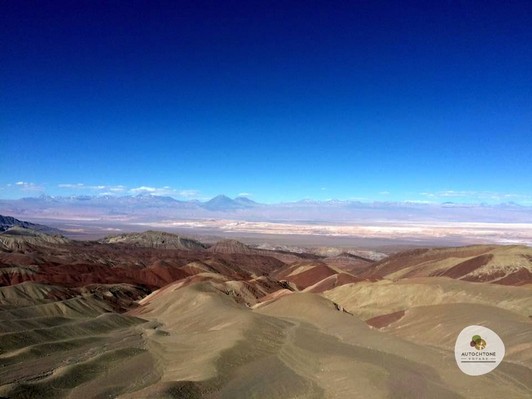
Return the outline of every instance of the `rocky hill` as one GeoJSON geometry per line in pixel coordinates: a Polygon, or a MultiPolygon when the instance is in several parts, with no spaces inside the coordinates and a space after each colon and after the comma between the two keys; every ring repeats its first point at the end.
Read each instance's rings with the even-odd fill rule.
{"type": "Polygon", "coordinates": [[[426,249],[420,249],[402,252],[389,257],[375,264],[365,275],[395,280],[418,277],[446,277],[475,282],[487,282],[508,285],[520,285],[532,283],[532,247],[517,245],[506,246],[492,245],[479,245],[462,247],[426,249]]]}
{"type": "Polygon", "coordinates": [[[101,243],[114,244],[124,244],[138,247],[172,249],[191,250],[203,250],[207,247],[200,242],[192,239],[169,233],[157,231],[148,231],[140,233],[128,233],[106,237],[100,241],[101,243]]]}
{"type": "Polygon", "coordinates": [[[48,226],[32,223],[26,221],[22,221],[13,217],[0,215],[0,232],[5,231],[13,227],[18,227],[32,230],[41,232],[47,234],[60,234],[64,233],[60,230],[48,226]]]}

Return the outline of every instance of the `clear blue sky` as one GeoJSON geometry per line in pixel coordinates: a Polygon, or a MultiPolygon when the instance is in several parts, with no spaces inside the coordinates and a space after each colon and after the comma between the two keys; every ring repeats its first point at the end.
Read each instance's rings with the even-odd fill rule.
{"type": "Polygon", "coordinates": [[[222,192],[232,196],[249,192],[256,201],[271,202],[306,198],[323,199],[411,200],[532,203],[532,2],[528,1],[400,1],[63,1],[43,2],[8,0],[0,2],[0,140],[0,198],[31,196],[44,192],[52,195],[150,192],[184,198],[206,198],[222,192]]]}

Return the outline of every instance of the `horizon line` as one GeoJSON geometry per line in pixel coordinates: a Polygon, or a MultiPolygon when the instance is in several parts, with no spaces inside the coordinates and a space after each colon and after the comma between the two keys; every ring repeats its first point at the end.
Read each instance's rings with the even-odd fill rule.
{"type": "Polygon", "coordinates": [[[196,203],[194,202],[206,203],[216,198],[223,197],[231,200],[244,199],[259,205],[274,205],[303,203],[308,202],[322,204],[338,202],[339,203],[381,204],[404,204],[427,205],[459,205],[491,207],[501,205],[514,205],[520,207],[532,207],[532,203],[528,202],[508,201],[495,202],[481,201],[441,201],[419,200],[382,200],[366,198],[353,198],[343,199],[337,198],[323,199],[316,199],[309,197],[293,200],[282,201],[262,202],[249,198],[251,195],[237,195],[233,197],[223,193],[208,197],[203,196],[198,198],[183,199],[172,195],[155,194],[146,192],[136,194],[122,194],[114,193],[90,194],[52,195],[45,193],[35,196],[28,196],[13,198],[4,198],[0,197],[0,201],[16,201],[28,199],[38,199],[49,198],[53,199],[102,198],[137,198],[141,197],[162,198],[169,198],[177,202],[183,202],[196,203]]]}

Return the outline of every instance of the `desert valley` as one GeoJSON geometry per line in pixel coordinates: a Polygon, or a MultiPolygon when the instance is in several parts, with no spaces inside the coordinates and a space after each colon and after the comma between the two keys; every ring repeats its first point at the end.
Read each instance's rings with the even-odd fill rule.
{"type": "Polygon", "coordinates": [[[71,240],[54,229],[3,216],[0,237],[0,396],[10,398],[378,398],[528,398],[532,390],[532,248],[521,245],[480,245],[408,250],[390,254],[352,249],[314,248],[294,252],[284,249],[267,249],[230,239],[208,244],[174,234],[155,231],[125,233],[96,240],[71,240]],[[462,373],[455,363],[453,348],[457,335],[466,325],[483,325],[497,332],[507,346],[504,361],[492,372],[475,378],[462,373]]]}

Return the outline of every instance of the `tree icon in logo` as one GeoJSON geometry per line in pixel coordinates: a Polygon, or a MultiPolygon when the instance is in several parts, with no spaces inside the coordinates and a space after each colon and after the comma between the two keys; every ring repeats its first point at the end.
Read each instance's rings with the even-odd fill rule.
{"type": "Polygon", "coordinates": [[[470,345],[471,347],[475,347],[477,350],[481,350],[485,348],[487,345],[486,341],[483,339],[482,339],[480,335],[474,335],[471,340],[470,345]]]}

